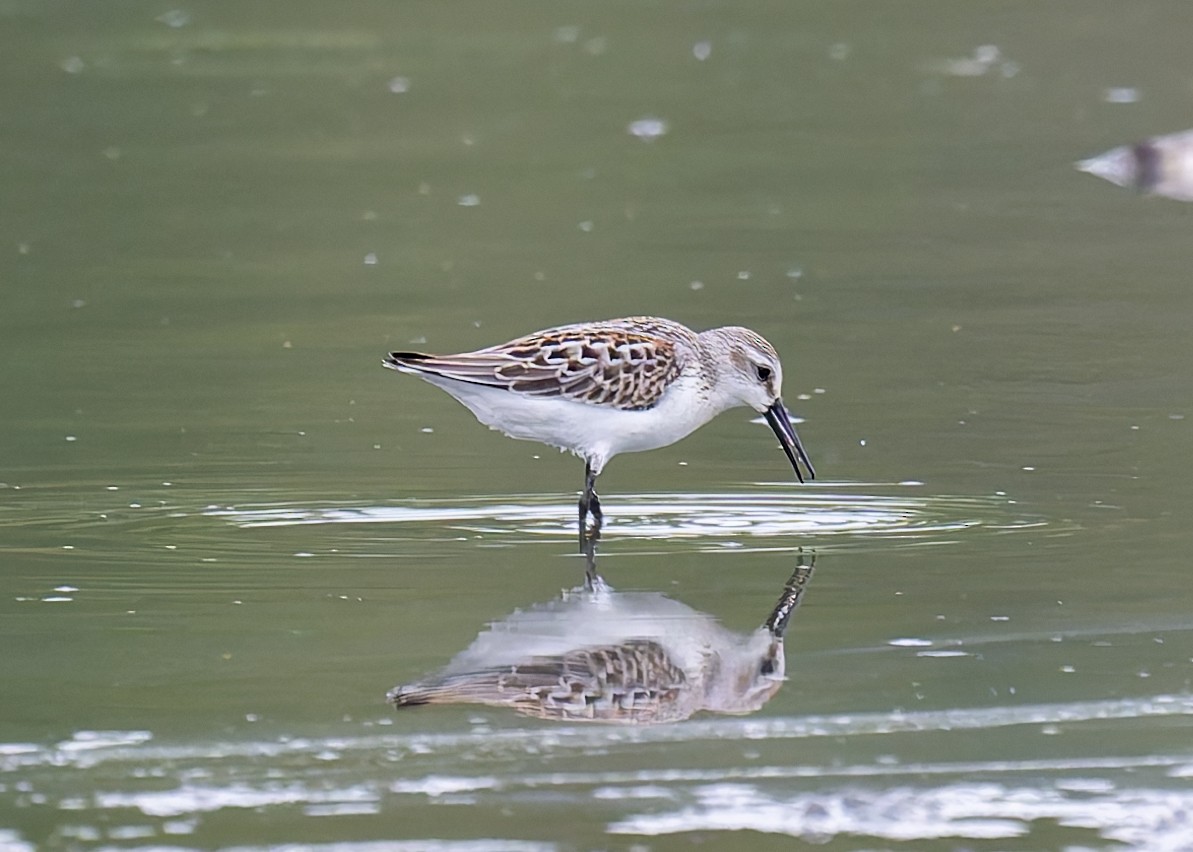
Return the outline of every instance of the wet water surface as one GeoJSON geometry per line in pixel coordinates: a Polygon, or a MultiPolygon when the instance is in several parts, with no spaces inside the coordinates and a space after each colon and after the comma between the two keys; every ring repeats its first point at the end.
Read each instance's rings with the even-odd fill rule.
{"type": "Polygon", "coordinates": [[[1189,849],[1193,825],[1190,473],[1189,209],[1177,200],[1136,195],[1075,171],[1075,160],[1187,128],[1187,40],[1168,5],[969,5],[643,4],[205,4],[193,7],[14,2],[0,2],[2,372],[0,380],[0,848],[540,850],[719,847],[859,849],[1189,849]],[[380,366],[389,350],[465,351],[564,322],[637,314],[756,328],[781,352],[787,401],[819,478],[800,486],[769,429],[746,408],[725,414],[674,447],[615,458],[599,481],[606,520],[598,564],[608,595],[585,592],[574,527],[582,463],[488,431],[442,392],[380,366]],[[528,718],[504,707],[451,704],[392,708],[385,693],[476,661],[527,675],[553,654],[597,672],[655,666],[683,693],[711,660],[742,661],[738,687],[759,681],[766,699],[659,725],[528,718]],[[765,626],[798,565],[816,566],[781,641],[782,680],[765,626]]]}

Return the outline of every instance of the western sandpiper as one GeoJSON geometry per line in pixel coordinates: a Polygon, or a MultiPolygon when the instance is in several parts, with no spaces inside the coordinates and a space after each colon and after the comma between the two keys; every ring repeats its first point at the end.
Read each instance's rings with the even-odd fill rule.
{"type": "Polygon", "coordinates": [[[662,448],[683,438],[725,410],[745,405],[764,415],[801,482],[816,475],[781,399],[782,367],[774,347],[758,334],[741,326],[717,328],[697,333],[674,321],[651,317],[634,317],[551,328],[482,350],[441,356],[410,352],[392,352],[382,361],[385,367],[416,375],[447,392],[472,411],[479,421],[513,438],[539,441],[574,453],[586,462],[585,488],[579,502],[581,546],[583,551],[589,514],[598,535],[602,517],[594,481],[614,454],[662,448]]]}
{"type": "Polygon", "coordinates": [[[440,672],[426,679],[394,688],[386,697],[398,708],[429,704],[480,704],[510,708],[522,714],[546,719],[641,724],[681,721],[700,711],[730,714],[754,713],[773,697],[785,680],[784,637],[792,614],[800,602],[814,568],[801,560],[764,625],[744,635],[722,627],[715,618],[656,592],[615,592],[600,579],[546,604],[521,609],[483,631],[440,672]]]}

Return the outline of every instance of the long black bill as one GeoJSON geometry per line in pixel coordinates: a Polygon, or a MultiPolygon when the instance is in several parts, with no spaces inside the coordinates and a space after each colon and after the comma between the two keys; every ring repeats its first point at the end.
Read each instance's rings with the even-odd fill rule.
{"type": "Polygon", "coordinates": [[[776,400],[765,412],[765,418],[778,438],[782,448],[792,465],[799,482],[804,482],[805,478],[800,469],[801,462],[806,470],[808,479],[815,479],[815,471],[790,420],[790,416],[780,398],[776,400]]]}

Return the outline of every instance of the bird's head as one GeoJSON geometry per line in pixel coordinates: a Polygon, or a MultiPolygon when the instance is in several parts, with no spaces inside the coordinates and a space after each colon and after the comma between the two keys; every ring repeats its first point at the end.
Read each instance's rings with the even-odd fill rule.
{"type": "Polygon", "coordinates": [[[748,406],[764,416],[775,433],[799,480],[804,482],[804,472],[800,469],[801,462],[809,479],[815,478],[815,472],[791,422],[791,418],[781,399],[783,374],[779,356],[771,344],[752,330],[740,327],[724,327],[704,333],[710,336],[711,350],[717,360],[717,366],[729,407],[733,405],[748,406]]]}

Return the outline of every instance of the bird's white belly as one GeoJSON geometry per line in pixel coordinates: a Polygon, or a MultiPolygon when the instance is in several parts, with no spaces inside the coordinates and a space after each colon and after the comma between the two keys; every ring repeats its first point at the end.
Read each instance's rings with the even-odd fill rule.
{"type": "Polygon", "coordinates": [[[479,421],[513,438],[537,441],[571,451],[591,461],[598,472],[607,460],[618,453],[643,451],[667,446],[681,439],[708,421],[716,412],[701,404],[699,398],[673,387],[654,408],[632,411],[556,398],[534,397],[479,385],[462,383],[424,375],[425,379],[446,391],[472,411],[479,421]]]}

